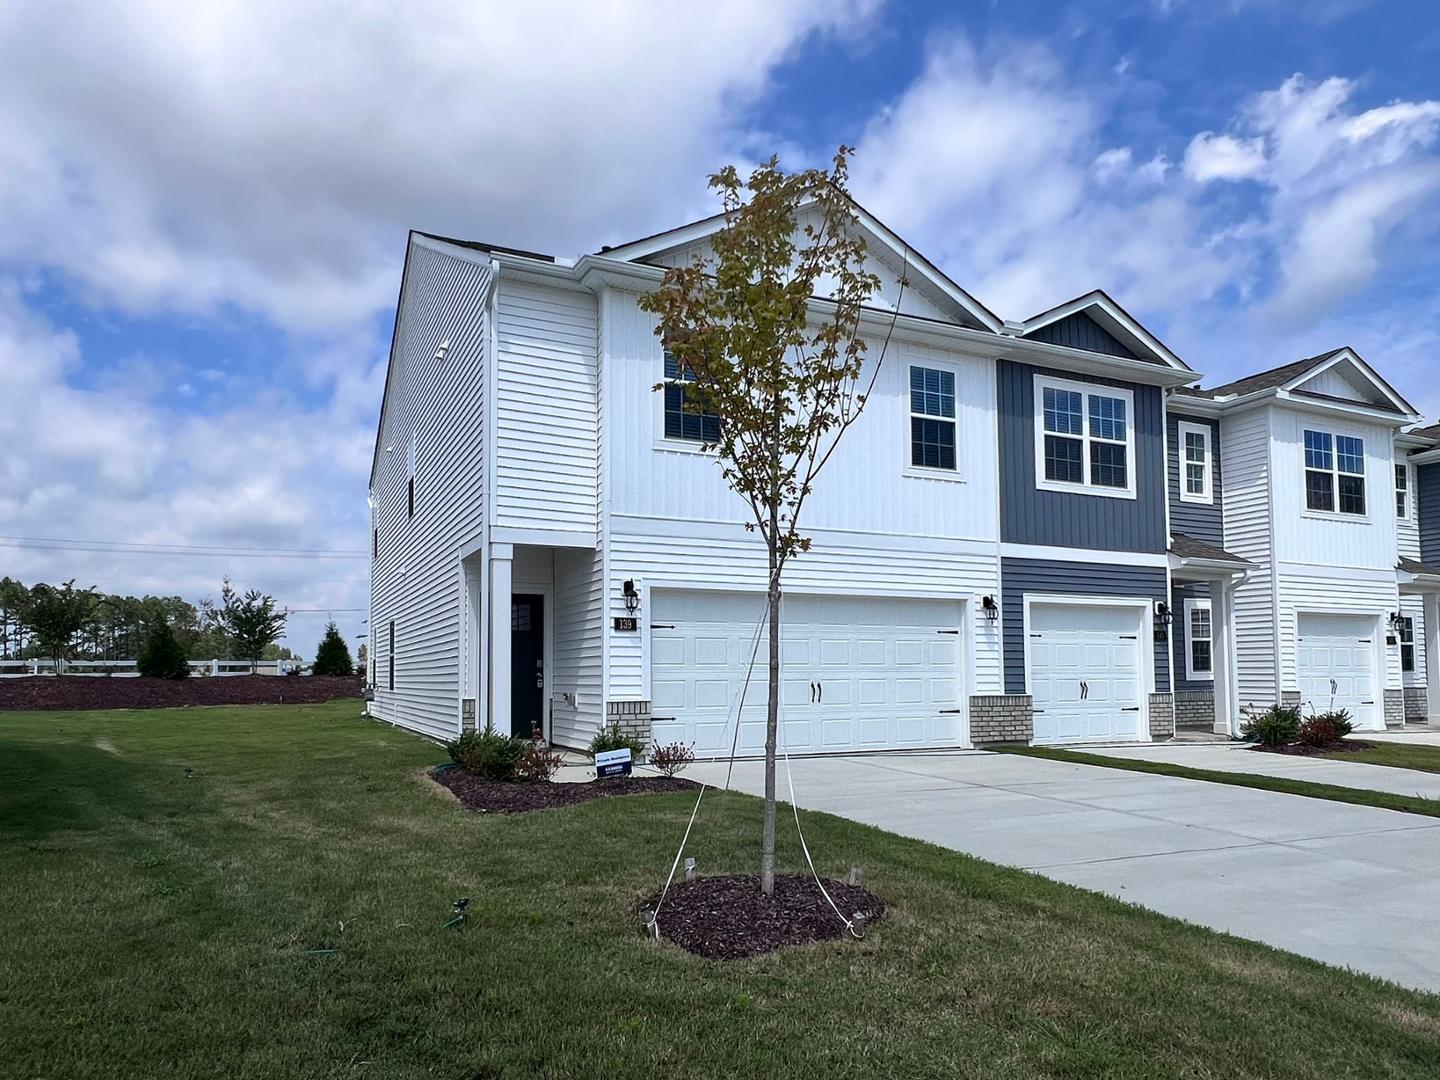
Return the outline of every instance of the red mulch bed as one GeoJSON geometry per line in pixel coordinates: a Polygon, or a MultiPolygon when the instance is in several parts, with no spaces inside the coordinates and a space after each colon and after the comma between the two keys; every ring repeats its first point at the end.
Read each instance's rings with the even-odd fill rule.
{"type": "Polygon", "coordinates": [[[180,680],[116,676],[67,675],[0,679],[0,711],[142,709],[241,704],[309,704],[344,698],[360,698],[363,688],[363,678],[246,675],[240,676],[195,676],[180,680]]]}
{"type": "MultiPolygon", "coordinates": [[[[783,948],[848,936],[847,928],[819,890],[813,878],[799,875],[777,876],[773,898],[761,895],[758,876],[730,876],[702,877],[672,885],[659,911],[659,935],[688,951],[710,959],[738,959],[783,948]]],[[[867,890],[838,881],[825,880],[825,888],[848,919],[861,912],[871,924],[885,912],[885,903],[867,890]]],[[[640,910],[653,910],[659,901],[659,892],[641,903],[640,910]]]]}
{"type": "Polygon", "coordinates": [[[453,792],[463,805],[483,813],[518,813],[573,805],[598,798],[664,792],[693,791],[699,787],[695,782],[680,778],[652,777],[615,777],[579,783],[496,781],[469,774],[458,768],[442,767],[431,772],[433,779],[453,792]]]}
{"type": "Polygon", "coordinates": [[[1353,752],[1369,749],[1377,745],[1369,742],[1345,740],[1339,743],[1318,747],[1297,743],[1288,744],[1283,746],[1268,746],[1257,744],[1248,748],[1255,751],[1295,756],[1318,756],[1338,752],[1353,752]]]}

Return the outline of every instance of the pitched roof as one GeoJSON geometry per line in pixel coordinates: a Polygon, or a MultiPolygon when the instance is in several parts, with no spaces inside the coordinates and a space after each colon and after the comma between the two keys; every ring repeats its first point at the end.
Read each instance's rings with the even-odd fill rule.
{"type": "Polygon", "coordinates": [[[1206,391],[1207,396],[1216,397],[1233,395],[1238,396],[1279,387],[1319,366],[1345,349],[1339,348],[1311,357],[1257,373],[1206,391]]]}
{"type": "Polygon", "coordinates": [[[1103,290],[1096,289],[1066,301],[1009,327],[1018,329],[1022,337],[1097,353],[1142,361],[1186,371],[1192,370],[1162,342],[1103,290]]]}
{"type": "Polygon", "coordinates": [[[487,253],[504,254],[554,263],[556,260],[554,256],[511,247],[503,246],[480,241],[464,240],[414,229],[414,234],[451,245],[487,253]]]}
{"type": "Polygon", "coordinates": [[[1218,546],[1194,538],[1182,533],[1172,533],[1171,540],[1170,553],[1184,559],[1195,559],[1216,562],[1228,562],[1240,567],[1255,565],[1250,561],[1235,555],[1218,546]]]}
{"type": "Polygon", "coordinates": [[[1420,561],[1404,556],[1399,556],[1396,569],[1415,575],[1440,576],[1440,569],[1420,561]]]}

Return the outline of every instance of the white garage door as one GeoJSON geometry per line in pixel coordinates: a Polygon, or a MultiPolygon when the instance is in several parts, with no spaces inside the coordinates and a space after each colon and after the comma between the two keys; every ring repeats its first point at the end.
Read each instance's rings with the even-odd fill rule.
{"type": "Polygon", "coordinates": [[[1383,728],[1383,711],[1377,708],[1374,667],[1376,622],[1374,618],[1363,616],[1303,614],[1298,617],[1297,682],[1305,710],[1347,709],[1360,727],[1383,728]]]}
{"type": "Polygon", "coordinates": [[[1034,711],[1034,743],[1052,743],[1136,739],[1144,735],[1140,642],[1141,613],[1131,606],[1051,604],[1033,603],[1029,610],[1029,622],[1026,628],[1030,686],[1034,711]]]}
{"type": "MultiPolygon", "coordinates": [[[[781,745],[792,754],[964,745],[959,602],[879,598],[830,598],[786,596],[782,615],[781,745]]],[[[737,752],[748,755],[763,753],[766,715],[768,635],[762,631],[748,690],[744,685],[766,599],[752,594],[658,591],[652,596],[651,653],[652,735],[657,742],[693,742],[698,756],[729,755],[735,735],[734,723],[744,691],[737,752]]]]}

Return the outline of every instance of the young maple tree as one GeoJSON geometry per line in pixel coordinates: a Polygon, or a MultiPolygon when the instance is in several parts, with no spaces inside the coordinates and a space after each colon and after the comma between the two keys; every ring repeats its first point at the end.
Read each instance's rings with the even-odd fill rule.
{"type": "MultiPolygon", "coordinates": [[[[851,147],[840,146],[830,168],[785,173],[774,156],[743,180],[733,165],[709,177],[709,186],[721,197],[725,224],[710,238],[710,252],[665,272],[659,288],[641,298],[640,306],[657,317],[656,332],[673,361],[687,411],[719,418],[703,425],[706,449],[713,451],[728,485],[746,501],[754,518],[745,527],[763,538],[768,556],[768,692],[765,751],[765,794],[761,863],[761,892],[773,895],[775,866],[776,760],[779,707],[782,573],[790,559],[810,549],[811,541],[800,529],[800,515],[818,474],[831,459],[842,435],[860,417],[884,356],[884,345],[864,381],[868,344],[861,332],[867,304],[882,286],[879,276],[867,270],[866,247],[846,184],[851,147]]],[[[894,318],[882,332],[887,346],[894,318]]]]}

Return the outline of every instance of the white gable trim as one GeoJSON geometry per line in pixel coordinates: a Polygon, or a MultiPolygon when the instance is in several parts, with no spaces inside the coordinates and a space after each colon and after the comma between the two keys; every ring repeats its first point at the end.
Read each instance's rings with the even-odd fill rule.
{"type": "MultiPolygon", "coordinates": [[[[1303,390],[1305,384],[1342,363],[1348,364],[1379,392],[1384,399],[1406,416],[1418,416],[1411,405],[1401,397],[1357,354],[1346,346],[1320,364],[1285,383],[1280,389],[1286,391],[1303,390]]],[[[1371,403],[1355,402],[1356,406],[1365,407],[1371,403]]]]}
{"type": "Polygon", "coordinates": [[[1136,352],[1177,369],[1188,372],[1193,370],[1101,290],[1096,290],[1014,325],[1020,334],[1027,335],[1075,314],[1084,313],[1104,329],[1136,352]]]}

